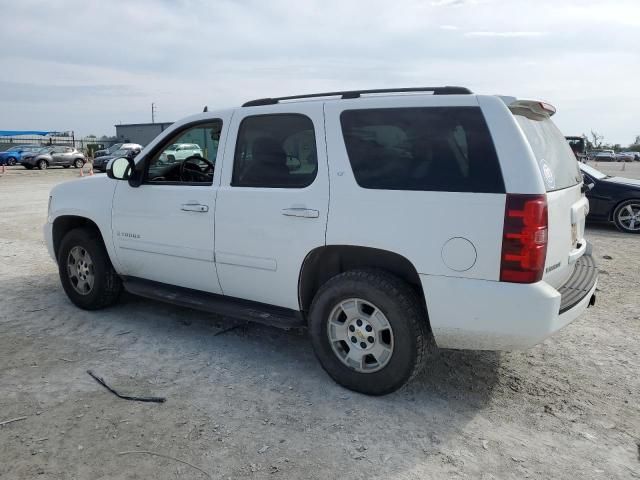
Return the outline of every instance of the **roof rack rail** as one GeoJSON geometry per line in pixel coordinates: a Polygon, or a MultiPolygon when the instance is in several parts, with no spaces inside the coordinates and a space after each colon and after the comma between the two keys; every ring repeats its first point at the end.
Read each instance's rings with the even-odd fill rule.
{"type": "Polygon", "coordinates": [[[282,97],[270,98],[263,98],[249,101],[243,104],[242,107],[259,106],[278,104],[281,101],[324,97],[339,96],[343,99],[353,99],[358,98],[364,94],[404,93],[413,92],[431,92],[436,95],[472,94],[473,92],[467,88],[456,86],[444,86],[442,87],[424,87],[402,88],[373,89],[367,90],[339,91],[282,97]]]}

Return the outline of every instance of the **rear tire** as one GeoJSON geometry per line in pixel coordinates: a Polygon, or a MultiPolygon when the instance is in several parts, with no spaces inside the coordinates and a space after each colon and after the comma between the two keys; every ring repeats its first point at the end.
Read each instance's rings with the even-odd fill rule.
{"type": "Polygon", "coordinates": [[[122,291],[122,281],[113,268],[100,235],[94,230],[83,228],[77,228],[68,232],[64,237],[60,245],[57,255],[60,279],[66,294],[75,305],[86,310],[98,310],[112,305],[117,302],[122,291]]]}
{"type": "Polygon", "coordinates": [[[425,309],[415,293],[408,284],[387,272],[374,270],[354,270],[337,275],[323,285],[314,298],[309,315],[309,328],[314,351],[323,368],[338,383],[351,390],[370,395],[381,395],[393,392],[415,377],[422,369],[434,347],[425,309]]]}
{"type": "Polygon", "coordinates": [[[640,234],[640,199],[630,199],[619,204],[615,209],[613,215],[613,219],[616,226],[619,230],[625,233],[629,233],[640,234]]]}

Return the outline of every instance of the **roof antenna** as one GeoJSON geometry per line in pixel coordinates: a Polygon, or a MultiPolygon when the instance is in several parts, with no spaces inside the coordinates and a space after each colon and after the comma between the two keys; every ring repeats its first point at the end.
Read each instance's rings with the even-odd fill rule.
{"type": "Polygon", "coordinates": [[[203,113],[209,112],[208,111],[208,106],[205,105],[204,110],[203,108],[203,113]]]}

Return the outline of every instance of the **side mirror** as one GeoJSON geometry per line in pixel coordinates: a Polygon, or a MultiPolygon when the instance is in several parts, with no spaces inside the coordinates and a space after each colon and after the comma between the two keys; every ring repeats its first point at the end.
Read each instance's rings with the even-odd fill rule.
{"type": "Polygon", "coordinates": [[[134,162],[131,159],[124,157],[114,159],[110,160],[107,166],[106,172],[108,177],[112,179],[119,180],[128,180],[135,166],[134,162]]]}
{"type": "Polygon", "coordinates": [[[591,190],[595,187],[595,183],[589,183],[588,185],[587,183],[587,187],[590,191],[591,190]]]}

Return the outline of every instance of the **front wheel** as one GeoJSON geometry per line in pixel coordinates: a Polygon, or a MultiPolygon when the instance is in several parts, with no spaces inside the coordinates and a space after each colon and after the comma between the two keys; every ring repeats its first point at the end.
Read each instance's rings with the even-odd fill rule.
{"type": "Polygon", "coordinates": [[[354,391],[372,395],[381,395],[393,392],[409,381],[419,373],[434,345],[423,306],[410,286],[398,278],[383,271],[354,270],[335,276],[322,286],[313,301],[309,318],[310,335],[315,353],[325,371],[338,383],[354,391]]]}
{"type": "Polygon", "coordinates": [[[12,158],[8,158],[7,163],[8,166],[15,166],[17,162],[17,160],[16,159],[11,157],[12,158]]]}
{"type": "Polygon", "coordinates": [[[37,163],[37,165],[38,169],[43,170],[47,169],[48,167],[48,162],[45,160],[39,160],[37,163]]]}
{"type": "Polygon", "coordinates": [[[74,163],[75,168],[83,168],[85,162],[81,159],[76,159],[74,163]]]}
{"type": "Polygon", "coordinates": [[[116,303],[122,290],[122,281],[113,268],[101,238],[97,232],[83,228],[77,228],[69,232],[64,236],[57,254],[59,273],[62,285],[68,297],[76,306],[88,310],[95,310],[104,308],[116,303]]]}
{"type": "Polygon", "coordinates": [[[621,203],[616,208],[613,215],[614,222],[617,228],[622,232],[640,234],[640,199],[632,199],[621,203]]]}

